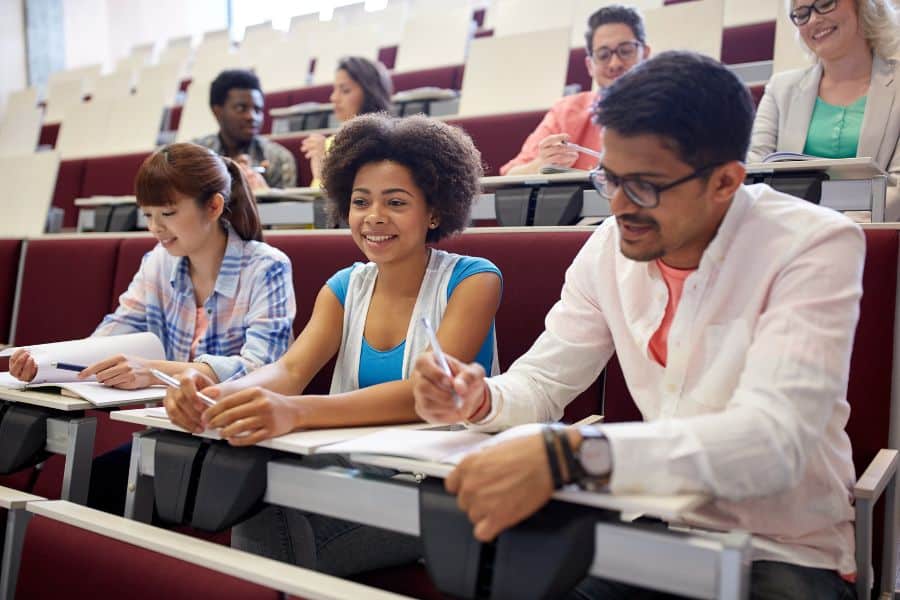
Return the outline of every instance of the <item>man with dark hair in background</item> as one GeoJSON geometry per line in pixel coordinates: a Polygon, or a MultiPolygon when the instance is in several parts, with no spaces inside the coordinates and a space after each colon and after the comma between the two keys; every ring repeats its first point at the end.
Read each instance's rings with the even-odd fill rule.
{"type": "MultiPolygon", "coordinates": [[[[418,415],[434,423],[466,422],[487,431],[561,419],[565,406],[593,382],[615,352],[642,421],[567,428],[547,425],[467,456],[444,482],[474,525],[474,536],[486,542],[546,504],[555,489],[572,482],[589,489],[607,485],[613,494],[705,494],[711,501],[682,518],[681,525],[713,531],[745,530],[752,534],[750,599],[852,599],[855,571],[852,491],[855,479],[850,440],[845,430],[850,410],[846,397],[851,353],[862,291],[865,242],[860,228],[842,214],[776,191],[764,184],[746,186],[744,163],[755,111],[746,87],[720,62],[688,52],[665,52],[630,71],[611,86],[595,108],[596,122],[603,130],[604,157],[591,181],[609,199],[612,215],[594,232],[568,269],[560,299],[546,317],[545,330],[531,348],[502,375],[486,378],[483,368],[447,357],[454,377],[445,376],[430,352],[419,355],[412,377],[418,415]],[[456,409],[454,390],[463,407],[456,409]]],[[[577,587],[577,599],[658,598],[628,585],[592,578],[577,587]]]]}
{"type": "Polygon", "coordinates": [[[220,127],[219,132],[194,140],[197,144],[205,146],[221,155],[230,157],[242,165],[252,187],[256,189],[268,186],[276,188],[292,187],[296,185],[296,165],[294,157],[285,147],[259,136],[263,119],[264,99],[259,80],[252,72],[244,70],[227,70],[220,73],[212,82],[210,88],[210,107],[220,127]]]}
{"type": "MultiPolygon", "coordinates": [[[[526,140],[517,156],[501,167],[500,175],[536,174],[546,167],[589,169],[597,165],[596,158],[586,154],[581,154],[564,144],[570,142],[600,151],[600,131],[591,123],[592,107],[597,98],[597,91],[587,90],[580,93],[564,97],[558,100],[526,140]]],[[[647,43],[643,20],[634,8],[618,5],[609,5],[598,10],[589,17],[585,34],[585,67],[601,92],[618,78],[650,55],[650,47],[647,43]]]]}

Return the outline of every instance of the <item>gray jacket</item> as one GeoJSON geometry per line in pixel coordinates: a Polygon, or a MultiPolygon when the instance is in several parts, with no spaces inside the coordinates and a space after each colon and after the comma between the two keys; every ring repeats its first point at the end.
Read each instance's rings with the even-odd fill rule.
{"type": "MultiPolygon", "coordinates": [[[[775,75],[770,80],[757,110],[747,162],[759,162],[769,153],[777,151],[803,152],[822,74],[821,63],[805,69],[789,71],[775,75]]],[[[886,60],[875,54],[872,73],[857,152],[857,157],[872,157],[878,165],[894,176],[894,184],[888,187],[885,220],[900,220],[900,187],[896,184],[900,176],[900,64],[896,59],[886,60]]]]}

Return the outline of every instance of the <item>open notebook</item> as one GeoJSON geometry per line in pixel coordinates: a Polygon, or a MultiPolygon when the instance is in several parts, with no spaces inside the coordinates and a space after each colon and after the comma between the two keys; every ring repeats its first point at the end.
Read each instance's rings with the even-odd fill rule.
{"type": "MultiPolygon", "coordinates": [[[[165,360],[165,354],[160,340],[153,333],[143,332],[114,336],[101,336],[25,347],[31,354],[38,366],[38,371],[32,382],[26,384],[7,373],[0,373],[0,386],[17,390],[34,389],[51,392],[56,390],[65,395],[82,398],[98,406],[160,400],[165,397],[165,387],[154,387],[137,390],[123,390],[107,387],[92,380],[78,381],[76,371],[55,368],[55,363],[66,363],[87,366],[119,354],[129,355],[151,360],[165,360]]],[[[19,347],[0,350],[0,356],[8,356],[14,353],[19,347]]]]}
{"type": "Polygon", "coordinates": [[[81,398],[99,407],[103,406],[156,401],[162,400],[166,393],[166,388],[158,386],[135,390],[125,390],[108,387],[94,381],[69,382],[31,383],[22,382],[13,377],[7,372],[0,372],[0,387],[18,390],[31,390],[52,393],[59,393],[70,397],[81,398]]]}

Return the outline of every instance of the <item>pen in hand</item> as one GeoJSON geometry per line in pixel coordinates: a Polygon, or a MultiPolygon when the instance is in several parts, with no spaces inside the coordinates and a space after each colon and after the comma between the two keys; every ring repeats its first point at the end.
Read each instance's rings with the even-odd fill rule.
{"type": "MultiPolygon", "coordinates": [[[[173,389],[178,389],[181,387],[179,381],[173,377],[162,372],[157,369],[149,369],[150,373],[157,379],[173,389]]],[[[214,406],[216,401],[198,391],[195,393],[201,401],[208,406],[214,406]]]]}
{"type": "Polygon", "coordinates": [[[591,156],[599,160],[603,157],[601,153],[589,148],[570,142],[563,142],[566,147],[572,150],[591,156]]]}
{"type": "Polygon", "coordinates": [[[49,367],[56,369],[80,372],[88,368],[87,366],[68,363],[62,362],[51,362],[49,367]]]}
{"type": "MultiPolygon", "coordinates": [[[[437,339],[428,317],[421,317],[421,323],[429,339],[433,353],[438,364],[447,376],[452,380],[453,376],[451,370],[437,339]]],[[[454,391],[453,393],[454,405],[457,410],[462,409],[462,398],[454,391]]]]}

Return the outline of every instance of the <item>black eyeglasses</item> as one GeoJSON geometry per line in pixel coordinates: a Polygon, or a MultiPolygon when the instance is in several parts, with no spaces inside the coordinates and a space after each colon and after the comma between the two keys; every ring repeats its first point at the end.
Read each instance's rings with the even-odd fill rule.
{"type": "Polygon", "coordinates": [[[700,168],[689,174],[670,183],[661,186],[643,180],[638,177],[624,176],[617,175],[601,165],[596,169],[590,172],[590,180],[596,190],[606,199],[610,199],[622,188],[627,198],[637,206],[650,209],[655,208],[659,205],[661,193],[703,175],[724,163],[715,163],[700,168]]]}
{"type": "Polygon", "coordinates": [[[835,10],[839,0],[816,0],[809,5],[799,6],[793,9],[790,13],[790,20],[797,26],[801,26],[806,24],[810,20],[813,10],[820,15],[829,13],[835,10]]]}
{"type": "Polygon", "coordinates": [[[592,58],[599,63],[605,63],[609,61],[615,53],[623,63],[632,61],[636,58],[638,51],[642,45],[640,41],[627,41],[619,44],[614,48],[610,48],[603,46],[594,49],[592,53],[592,58]]]}

